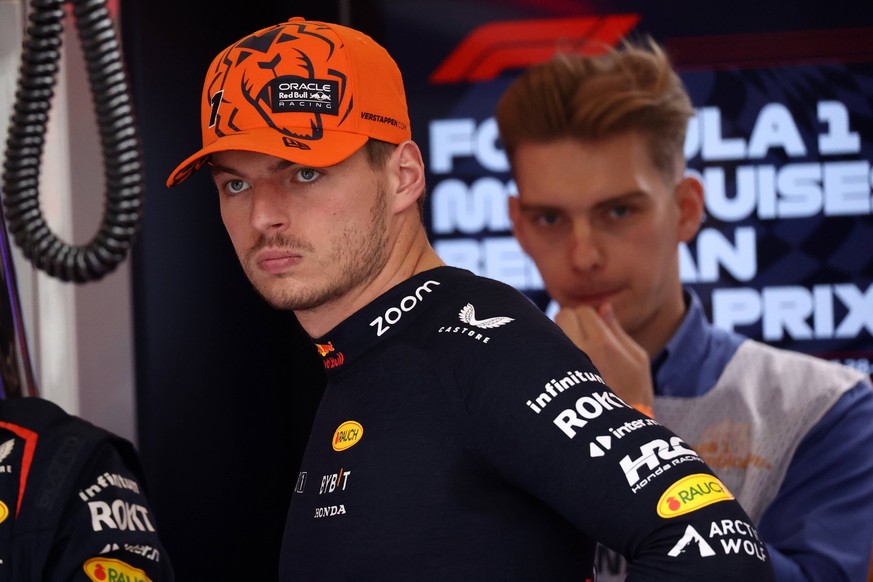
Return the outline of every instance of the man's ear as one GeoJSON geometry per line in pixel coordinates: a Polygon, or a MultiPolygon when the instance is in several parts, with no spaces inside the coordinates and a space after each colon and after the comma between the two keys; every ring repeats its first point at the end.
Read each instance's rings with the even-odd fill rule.
{"type": "Polygon", "coordinates": [[[705,209],[704,200],[704,190],[703,185],[697,177],[687,174],[675,187],[674,194],[679,211],[679,219],[677,236],[681,242],[689,242],[695,237],[702,223],[705,209]]]}
{"type": "Polygon", "coordinates": [[[395,211],[399,212],[418,203],[418,199],[424,194],[426,184],[424,164],[421,152],[417,144],[410,139],[397,146],[391,157],[389,164],[394,171],[394,175],[396,179],[394,206],[395,211]]]}

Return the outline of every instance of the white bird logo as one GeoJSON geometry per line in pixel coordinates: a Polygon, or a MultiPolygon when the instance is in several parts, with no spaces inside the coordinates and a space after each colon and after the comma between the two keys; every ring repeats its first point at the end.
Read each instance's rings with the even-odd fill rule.
{"type": "Polygon", "coordinates": [[[499,327],[513,321],[513,318],[499,316],[480,320],[475,319],[475,310],[472,304],[468,303],[459,311],[459,317],[461,321],[470,325],[480,328],[487,329],[499,327]]]}
{"type": "Polygon", "coordinates": [[[14,438],[12,438],[0,445],[0,463],[6,460],[6,459],[11,453],[14,447],[14,438]]]}

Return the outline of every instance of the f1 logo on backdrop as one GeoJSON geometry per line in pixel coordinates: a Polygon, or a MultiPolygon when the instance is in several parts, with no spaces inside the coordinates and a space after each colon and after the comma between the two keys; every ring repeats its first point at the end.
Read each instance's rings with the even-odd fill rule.
{"type": "Polygon", "coordinates": [[[559,50],[583,54],[599,54],[616,45],[640,20],[640,16],[636,14],[597,16],[555,19],[541,19],[487,23],[473,30],[437,68],[428,79],[433,84],[445,84],[465,82],[479,82],[492,80],[505,70],[525,67],[549,59],[559,50]]]}

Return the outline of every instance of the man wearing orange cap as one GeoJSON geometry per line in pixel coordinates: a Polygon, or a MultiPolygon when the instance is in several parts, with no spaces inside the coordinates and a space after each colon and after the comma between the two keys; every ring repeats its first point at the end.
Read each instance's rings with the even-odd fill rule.
{"type": "Polygon", "coordinates": [[[218,190],[222,219],[244,270],[259,293],[276,308],[293,310],[324,361],[328,383],[314,422],[288,514],[280,564],[281,580],[591,580],[596,539],[640,558],[633,563],[637,580],[773,580],[769,557],[746,513],[697,454],[668,430],[613,394],[586,356],[528,299],[511,287],[444,265],[429,243],[419,210],[425,187],[423,160],[411,133],[401,74],[389,54],[368,36],[344,26],[296,19],[252,33],[219,53],[208,70],[202,100],[203,147],[172,172],[167,185],[176,186],[197,169],[208,164],[218,190]]]}

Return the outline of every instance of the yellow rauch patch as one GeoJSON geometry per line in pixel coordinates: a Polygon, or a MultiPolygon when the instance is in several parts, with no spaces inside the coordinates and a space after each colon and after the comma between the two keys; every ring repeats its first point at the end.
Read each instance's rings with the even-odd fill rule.
{"type": "Polygon", "coordinates": [[[359,422],[349,420],[342,423],[335,431],[332,441],[332,448],[336,451],[343,451],[358,443],[362,437],[363,432],[363,428],[359,422]]]}
{"type": "Polygon", "coordinates": [[[9,510],[7,505],[2,501],[0,501],[0,523],[4,522],[7,518],[9,515],[9,510]]]}
{"type": "Polygon", "coordinates": [[[658,502],[657,511],[658,515],[664,518],[671,518],[686,514],[716,502],[735,498],[719,479],[711,475],[705,474],[695,474],[682,478],[665,491],[658,502]]]}
{"type": "Polygon", "coordinates": [[[94,582],[152,582],[143,570],[135,568],[120,560],[111,558],[102,558],[96,557],[88,560],[84,563],[83,568],[89,579],[94,582]]]}

